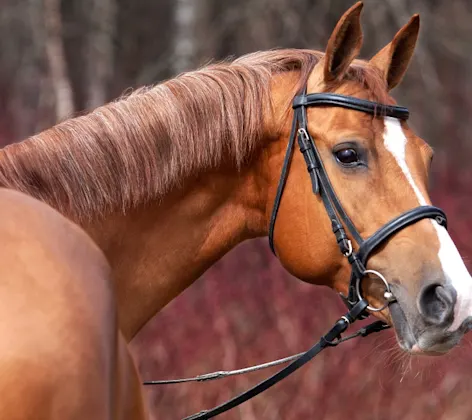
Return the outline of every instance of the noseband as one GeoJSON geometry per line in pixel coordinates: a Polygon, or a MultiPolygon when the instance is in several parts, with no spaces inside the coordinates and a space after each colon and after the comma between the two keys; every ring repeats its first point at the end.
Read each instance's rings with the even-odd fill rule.
{"type": "Polygon", "coordinates": [[[334,325],[314,346],[304,353],[260,365],[233,371],[220,371],[191,378],[144,382],[145,385],[155,385],[219,379],[237,374],[246,373],[291,361],[289,365],[252,388],[209,410],[205,410],[185,418],[184,420],[209,419],[229,410],[254,397],[277,383],[301,367],[326,348],[335,346],[350,339],[360,336],[364,337],[372,333],[380,331],[390,326],[378,320],[347,337],[340,337],[352,323],[369,315],[367,310],[372,312],[384,310],[395,299],[388,281],[381,273],[366,268],[369,256],[381,245],[402,229],[423,219],[434,219],[441,225],[447,227],[446,214],[440,209],[433,206],[420,206],[403,213],[380,228],[371,236],[364,240],[343,208],[330,182],[314,140],[307,129],[307,107],[326,106],[340,107],[362,112],[377,116],[386,116],[404,120],[408,119],[409,113],[407,108],[382,104],[352,97],[329,93],[303,94],[295,97],[293,103],[294,115],[290,137],[286,151],[269,226],[269,244],[275,255],[274,240],[274,231],[277,215],[286,183],[295,141],[297,137],[300,151],[303,154],[311,181],[313,193],[320,196],[331,222],[332,230],[342,255],[346,257],[351,266],[351,277],[347,296],[341,295],[349,311],[337,321],[334,325]],[[378,277],[385,286],[383,297],[385,301],[384,305],[378,308],[369,305],[362,293],[362,280],[369,274],[378,277]],[[344,225],[359,246],[355,251],[344,225]]]}
{"type": "MultiPolygon", "coordinates": [[[[318,94],[303,94],[295,97],[293,103],[294,115],[290,137],[277,190],[269,227],[269,243],[271,250],[275,255],[274,240],[274,232],[276,220],[288,174],[295,138],[297,138],[300,151],[303,154],[311,181],[313,193],[320,196],[331,222],[333,232],[341,253],[347,258],[351,266],[351,277],[347,296],[341,295],[349,310],[363,299],[361,284],[363,279],[370,274],[380,279],[385,287],[384,296],[385,304],[378,308],[368,305],[366,309],[374,312],[384,310],[395,298],[388,282],[382,274],[376,271],[365,269],[368,259],[374,251],[396,233],[408,226],[426,218],[434,219],[441,225],[447,227],[447,219],[445,213],[439,208],[432,206],[420,206],[404,212],[383,226],[367,239],[363,239],[341,204],[332,186],[313,137],[309,133],[307,126],[307,107],[332,106],[350,109],[370,114],[376,116],[387,116],[407,121],[410,112],[404,107],[386,105],[362,99],[331,93],[320,93],[318,94]],[[351,241],[344,227],[345,225],[358,246],[355,252],[351,241]]],[[[364,311],[358,318],[364,318],[369,315],[364,311]]]]}

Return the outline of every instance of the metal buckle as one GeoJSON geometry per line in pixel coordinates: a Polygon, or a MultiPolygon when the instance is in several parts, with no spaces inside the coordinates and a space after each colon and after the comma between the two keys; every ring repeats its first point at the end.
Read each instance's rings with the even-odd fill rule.
{"type": "Polygon", "coordinates": [[[378,308],[373,307],[369,305],[365,308],[373,312],[379,312],[387,308],[390,303],[396,300],[392,292],[389,284],[385,278],[382,274],[374,270],[365,270],[362,278],[358,278],[355,286],[358,299],[361,300],[363,299],[360,288],[361,280],[368,274],[372,274],[380,279],[384,283],[385,287],[384,298],[386,302],[382,307],[378,308]]]}
{"type": "Polygon", "coordinates": [[[353,249],[352,243],[350,239],[347,239],[348,247],[348,251],[342,254],[346,257],[350,257],[352,255],[353,249]]]}
{"type": "Polygon", "coordinates": [[[298,130],[298,134],[304,138],[304,140],[309,140],[309,137],[307,132],[305,128],[299,128],[298,130]]]}

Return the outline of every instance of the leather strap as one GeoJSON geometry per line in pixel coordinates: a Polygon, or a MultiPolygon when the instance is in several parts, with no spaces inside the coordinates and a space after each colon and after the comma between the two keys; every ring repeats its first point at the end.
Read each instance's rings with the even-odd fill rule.
{"type": "Polygon", "coordinates": [[[270,221],[269,228],[269,244],[271,251],[275,254],[273,234],[275,228],[275,224],[281,200],[286,183],[287,178],[293,152],[293,146],[295,141],[296,133],[298,122],[295,117],[292,122],[291,134],[289,139],[283,164],[281,174],[278,185],[275,199],[270,221]]]}
{"type": "MultiPolygon", "coordinates": [[[[346,314],[337,321],[327,334],[324,335],[316,344],[294,361],[284,368],[272,376],[261,382],[252,388],[227,401],[224,403],[209,410],[205,410],[185,418],[182,420],[207,420],[231,409],[256,396],[274,385],[300,368],[312,359],[324,349],[331,346],[332,347],[337,345],[344,340],[341,339],[341,334],[357,319],[359,314],[363,313],[368,304],[365,300],[361,300],[346,314]]],[[[366,327],[368,331],[361,335],[365,336],[373,332],[377,332],[388,327],[382,322],[376,322],[366,327]]],[[[358,334],[354,334],[347,339],[354,338],[358,334]]]]}
{"type": "Polygon", "coordinates": [[[303,127],[308,137],[311,147],[316,158],[317,166],[316,173],[321,185],[320,194],[332,222],[335,221],[337,224],[342,226],[337,214],[338,214],[358,244],[362,244],[363,240],[349,217],[344,210],[338,198],[330,181],[318,150],[312,137],[307,128],[307,119],[306,108],[302,107],[300,110],[295,110],[295,114],[300,122],[300,126],[303,127]]]}
{"type": "MultiPolygon", "coordinates": [[[[394,235],[406,227],[426,218],[433,219],[442,226],[447,227],[447,217],[443,210],[434,206],[419,206],[401,214],[383,226],[367,239],[363,243],[353,257],[358,259],[363,267],[366,265],[368,259],[378,246],[384,243],[394,235]]],[[[358,299],[357,293],[355,285],[358,279],[361,280],[363,276],[359,271],[352,269],[350,283],[347,297],[342,296],[345,303],[350,307],[356,303],[358,299]]]]}
{"type": "Polygon", "coordinates": [[[377,116],[387,116],[399,119],[406,120],[409,118],[409,112],[407,108],[403,107],[383,104],[353,97],[338,94],[328,93],[313,93],[315,94],[300,95],[295,97],[293,103],[293,108],[313,106],[336,106],[355,110],[377,116]]]}
{"type": "Polygon", "coordinates": [[[443,210],[437,207],[424,205],[414,208],[401,214],[380,228],[362,244],[357,253],[360,260],[365,264],[366,260],[375,249],[395,234],[408,226],[413,224],[425,218],[434,219],[441,225],[447,228],[447,217],[443,210]]]}

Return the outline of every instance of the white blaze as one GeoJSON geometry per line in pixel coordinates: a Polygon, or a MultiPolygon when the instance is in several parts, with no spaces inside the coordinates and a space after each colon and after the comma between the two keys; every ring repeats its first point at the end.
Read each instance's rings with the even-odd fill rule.
{"type": "MultiPolygon", "coordinates": [[[[431,221],[437,233],[440,246],[438,256],[441,265],[446,278],[455,289],[457,294],[457,301],[454,313],[454,321],[449,330],[455,331],[468,316],[472,316],[472,279],[456,247],[446,229],[434,220],[431,221]]],[[[406,148],[407,140],[400,123],[397,119],[390,117],[385,117],[384,145],[388,151],[392,154],[412,188],[416,195],[420,205],[427,205],[426,200],[417,186],[406,163],[406,148]]]]}

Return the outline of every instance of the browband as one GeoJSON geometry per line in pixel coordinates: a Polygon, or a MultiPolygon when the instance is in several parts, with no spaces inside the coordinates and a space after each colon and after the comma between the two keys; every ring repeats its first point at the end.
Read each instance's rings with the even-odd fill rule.
{"type": "Polygon", "coordinates": [[[292,107],[295,108],[310,106],[320,106],[324,105],[341,107],[355,110],[371,114],[375,116],[387,116],[403,120],[407,120],[409,117],[409,112],[407,108],[398,106],[382,104],[363,99],[356,98],[332,93],[313,93],[315,94],[310,94],[295,96],[292,107]]]}

